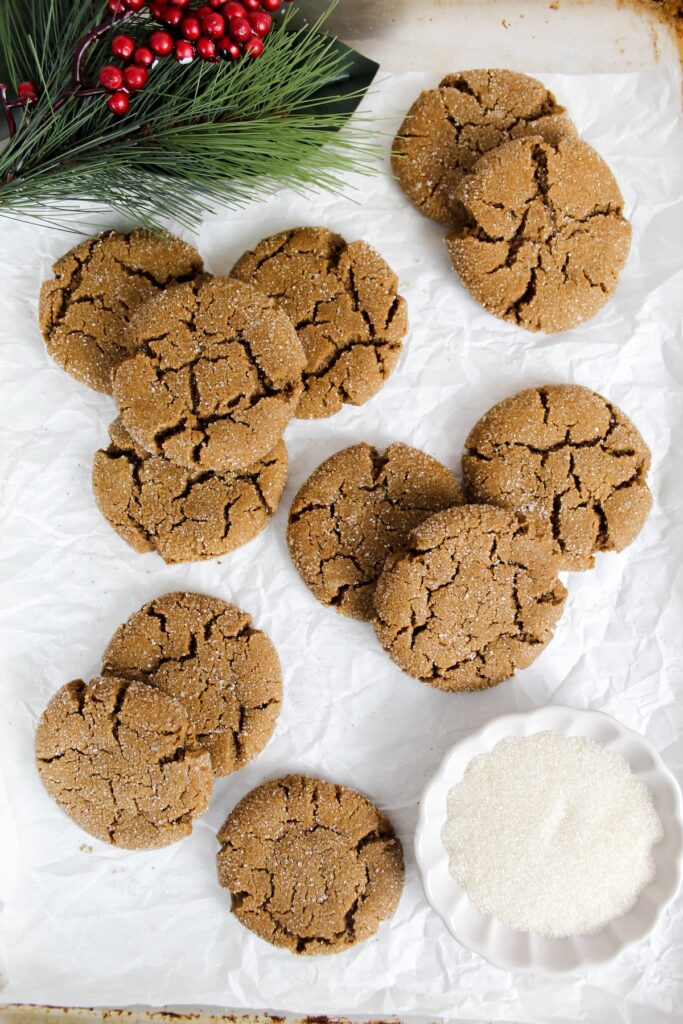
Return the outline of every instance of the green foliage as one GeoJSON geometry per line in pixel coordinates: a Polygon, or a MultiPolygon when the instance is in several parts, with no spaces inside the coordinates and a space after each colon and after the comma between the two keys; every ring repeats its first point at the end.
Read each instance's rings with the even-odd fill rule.
{"type": "MultiPolygon", "coordinates": [[[[51,105],[71,80],[71,60],[78,41],[103,16],[103,3],[65,0],[0,0],[0,51],[11,86],[26,78],[36,82],[40,98],[0,156],[0,215],[60,224],[71,220],[84,201],[119,211],[152,228],[171,218],[192,227],[206,211],[222,204],[238,206],[285,185],[298,189],[340,190],[347,171],[371,172],[377,155],[368,121],[347,124],[348,117],[372,79],[376,67],[336,41],[319,33],[320,24],[291,32],[289,11],[269,36],[260,58],[213,64],[198,60],[183,66],[168,58],[152,70],[147,87],[131,97],[129,113],[121,118],[108,112],[102,96],[70,99],[55,112],[51,105]]],[[[89,53],[85,71],[91,78],[109,58],[109,38],[105,37],[89,53]]],[[[143,15],[125,23],[125,31],[142,41],[150,29],[143,15]]]]}

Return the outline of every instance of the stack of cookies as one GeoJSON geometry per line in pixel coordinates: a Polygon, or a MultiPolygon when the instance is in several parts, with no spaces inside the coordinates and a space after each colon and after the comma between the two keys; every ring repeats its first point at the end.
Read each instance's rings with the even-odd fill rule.
{"type": "Polygon", "coordinates": [[[84,830],[104,842],[129,849],[162,847],[191,833],[193,820],[207,809],[214,778],[235,772],[254,758],[268,742],[274,730],[282,700],[281,670],[276,650],[266,634],[252,627],[251,615],[217,598],[177,591],[147,603],[116,630],[103,655],[101,675],[89,681],[75,680],[60,688],[45,708],[36,733],[36,764],[43,783],[64,812],[84,830]]]}
{"type": "Polygon", "coordinates": [[[590,389],[574,385],[550,385],[524,390],[490,409],[468,434],[463,461],[464,495],[450,471],[426,454],[400,444],[391,445],[384,455],[364,443],[338,452],[316,469],[291,503],[287,541],[296,568],[316,599],[346,615],[372,622],[381,645],[406,673],[445,691],[480,690],[497,684],[533,662],[551,639],[568,594],[557,573],[593,567],[596,552],[622,549],[634,540],[650,512],[651,497],[646,480],[651,454],[637,429],[618,408],[590,389]]]}
{"type": "Polygon", "coordinates": [[[247,542],[263,529],[279,505],[287,474],[287,451],[282,437],[291,417],[328,417],[347,403],[361,405],[377,392],[396,365],[407,328],[406,305],[397,292],[397,278],[380,256],[364,242],[348,243],[325,228],[300,228],[267,238],[238,261],[229,278],[204,274],[201,256],[183,241],[138,230],[124,236],[112,231],[76,246],[54,265],[54,278],[42,286],[39,320],[49,353],[68,373],[94,388],[114,395],[120,414],[110,427],[110,445],[95,454],[92,487],[99,507],[116,532],[138,551],[156,550],[168,563],[217,557],[247,542]]]}
{"type": "Polygon", "coordinates": [[[449,229],[446,243],[453,266],[471,295],[490,313],[531,331],[556,332],[568,330],[595,315],[613,292],[629,251],[631,228],[623,213],[623,197],[609,168],[591,146],[580,140],[566,111],[540,81],[526,75],[500,69],[479,69],[446,75],[437,88],[422,92],[409,110],[395,140],[392,157],[395,174],[406,195],[417,208],[449,229]]]}

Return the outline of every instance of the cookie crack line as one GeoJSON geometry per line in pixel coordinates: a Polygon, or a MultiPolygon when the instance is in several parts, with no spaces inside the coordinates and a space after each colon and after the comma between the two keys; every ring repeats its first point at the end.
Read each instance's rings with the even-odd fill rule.
{"type": "MultiPolygon", "coordinates": [[[[275,886],[275,872],[271,867],[252,869],[259,874],[265,872],[268,878],[270,890],[254,908],[243,909],[244,902],[254,899],[254,893],[247,888],[232,893],[233,909],[240,909],[245,917],[265,911],[270,911],[268,915],[275,929],[295,941],[298,953],[313,943],[331,946],[343,938],[355,939],[355,921],[359,908],[366,902],[372,885],[367,861],[363,859],[364,879],[361,889],[357,890],[352,901],[344,913],[344,929],[330,933],[303,936],[291,930],[281,920],[293,911],[293,902],[283,909],[279,908],[277,913],[272,912],[272,902],[275,886]]],[[[378,843],[386,845],[395,845],[398,841],[391,830],[373,829],[359,840],[355,847],[345,847],[346,854],[355,852],[357,863],[363,851],[369,844],[378,843]]],[[[316,823],[313,827],[303,830],[305,834],[313,834],[318,831],[326,831],[338,835],[336,829],[316,823]]],[[[272,844],[275,849],[269,859],[277,861],[277,846],[288,833],[285,831],[282,836],[273,839],[272,844]]],[[[221,849],[227,846],[236,851],[241,849],[228,841],[223,843],[221,849]]],[[[296,896],[296,885],[291,895],[296,896]]],[[[300,824],[298,819],[292,819],[296,824],[300,824]]],[[[317,815],[317,807],[313,815],[317,815]]]]}
{"type": "Polygon", "coordinates": [[[76,270],[65,284],[61,285],[58,277],[60,305],[54,318],[50,320],[48,325],[50,332],[63,324],[68,304],[72,294],[77,290],[81,283],[84,271],[87,267],[96,244],[96,239],[91,239],[87,244],[87,251],[84,258],[80,259],[74,252],[70,254],[76,264],[76,270]]]}
{"type": "MultiPolygon", "coordinates": [[[[511,124],[506,125],[506,131],[512,131],[521,124],[533,122],[546,117],[564,113],[564,108],[558,104],[552,95],[546,92],[539,105],[527,114],[510,112],[511,124]]],[[[475,99],[485,113],[490,114],[499,111],[499,107],[495,102],[492,106],[487,104],[482,93],[473,88],[463,75],[447,76],[438,86],[439,91],[452,89],[475,99]]],[[[487,69],[488,88],[492,87],[493,77],[491,69],[487,69]]],[[[475,122],[466,122],[471,125],[475,122]]]]}
{"type": "Polygon", "coordinates": [[[225,360],[225,356],[211,357],[201,354],[181,366],[163,369],[158,366],[158,356],[150,349],[151,363],[158,381],[163,384],[166,376],[187,370],[190,399],[189,419],[186,413],[176,423],[158,430],[152,438],[159,454],[164,454],[165,442],[195,426],[205,434],[193,450],[193,461],[198,465],[201,461],[201,451],[211,442],[206,428],[217,422],[242,422],[241,418],[262,401],[269,398],[281,398],[286,401],[290,401],[298,385],[290,380],[280,387],[276,386],[257,361],[250,343],[239,331],[229,341],[242,347],[256,373],[260,389],[245,402],[245,395],[240,395],[226,404],[227,412],[200,413],[201,397],[196,377],[196,367],[207,364],[217,364],[225,360]]]}
{"type": "Polygon", "coordinates": [[[524,308],[534,300],[537,291],[538,275],[542,265],[543,245],[549,245],[560,232],[557,226],[557,212],[549,193],[547,156],[541,145],[534,145],[531,150],[531,156],[534,166],[533,175],[537,190],[536,195],[529,200],[518,233],[519,237],[515,236],[508,250],[509,263],[506,258],[506,266],[514,266],[518,253],[525,241],[530,241],[536,248],[536,265],[530,268],[530,274],[525,290],[505,309],[505,316],[513,315],[519,325],[522,321],[524,308]],[[540,199],[550,214],[552,226],[549,234],[542,243],[524,237],[527,220],[534,199],[540,199]]]}
{"type": "MultiPolygon", "coordinates": [[[[305,382],[314,379],[322,379],[328,375],[342,359],[346,358],[354,348],[368,348],[373,350],[376,357],[379,372],[385,379],[388,375],[386,368],[386,354],[400,351],[402,347],[401,342],[392,342],[386,339],[351,339],[336,347],[336,349],[322,366],[314,370],[304,370],[303,377],[305,382]]],[[[347,393],[345,397],[347,401],[351,401],[347,393]]]]}
{"type": "MultiPolygon", "coordinates": [[[[614,449],[606,445],[619,423],[615,410],[608,406],[611,414],[610,422],[605,433],[592,440],[576,441],[571,440],[571,431],[575,424],[568,426],[563,439],[546,446],[534,445],[529,442],[517,441],[498,441],[488,438],[478,446],[467,447],[466,454],[484,461],[492,461],[484,452],[480,449],[484,446],[500,449],[519,447],[527,450],[534,454],[545,455],[568,448],[572,449],[599,448],[614,458],[632,457],[637,454],[633,448],[621,449],[614,449]]],[[[548,424],[545,418],[543,424],[548,424]]]]}
{"type": "Polygon", "coordinates": [[[175,283],[187,283],[195,280],[196,274],[192,272],[182,275],[177,276],[170,272],[163,276],[161,280],[152,273],[138,266],[132,266],[124,260],[116,256],[112,256],[113,262],[119,266],[125,272],[128,277],[135,278],[140,278],[148,281],[158,292],[163,289],[172,281],[175,283]]]}

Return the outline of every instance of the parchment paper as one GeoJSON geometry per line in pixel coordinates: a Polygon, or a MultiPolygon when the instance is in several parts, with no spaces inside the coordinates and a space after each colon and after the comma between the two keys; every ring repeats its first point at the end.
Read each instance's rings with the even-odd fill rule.
{"type": "MultiPolygon", "coordinates": [[[[241,252],[271,232],[299,224],[320,224],[375,245],[399,273],[412,325],[399,366],[380,394],[367,405],[322,421],[294,422],[286,433],[292,468],[282,507],[265,534],[234,554],[208,563],[166,567],[155,554],[137,555],[112,532],[97,510],[90,489],[90,462],[116,412],[112,400],[72,381],[47,359],[36,325],[37,291],[53,260],[75,242],[77,235],[3,222],[0,324],[2,400],[0,783],[3,1000],[77,1004],[195,1004],[314,1013],[418,1014],[525,1021],[610,1020],[638,1024],[680,1021],[682,1013],[683,911],[680,898],[665,914],[653,936],[610,965],[572,978],[506,975],[460,947],[425,902],[411,849],[419,794],[451,743],[496,715],[555,702],[605,710],[648,737],[679,775],[683,758],[680,697],[682,672],[683,498],[683,271],[681,267],[683,134],[679,117],[679,80],[664,71],[610,76],[543,76],[617,174],[634,228],[633,248],[616,295],[591,323],[561,336],[533,336],[484,314],[466,294],[450,268],[439,228],[412,209],[390,177],[355,180],[355,199],[282,194],[269,203],[207,219],[197,241],[212,272],[227,272],[241,252]],[[551,645],[532,667],[490,692],[446,695],[408,678],[381,652],[369,625],[347,620],[314,602],[290,563],[284,539],[287,509],[296,490],[321,459],[349,443],[404,441],[425,449],[458,471],[466,431],[490,405],[525,385],[566,381],[583,383],[605,394],[632,417],[653,449],[654,510],[640,537],[624,554],[600,556],[595,571],[571,575],[569,604],[551,645]],[[101,653],[114,628],[145,601],[174,588],[196,589],[231,600],[248,610],[276,643],[285,673],[285,701],[275,736],[265,752],[242,772],[217,782],[209,810],[188,840],[160,851],[130,854],[89,839],[63,816],[42,789],[31,760],[34,727],[45,702],[65,680],[97,674],[101,653]],[[359,788],[388,811],[403,839],[407,862],[406,888],[397,913],[377,937],[340,956],[298,959],[257,939],[233,918],[215,876],[216,830],[239,798],[268,776],[295,770],[313,772],[359,788]]],[[[389,139],[418,89],[436,83],[445,69],[384,79],[370,101],[389,139]]]]}

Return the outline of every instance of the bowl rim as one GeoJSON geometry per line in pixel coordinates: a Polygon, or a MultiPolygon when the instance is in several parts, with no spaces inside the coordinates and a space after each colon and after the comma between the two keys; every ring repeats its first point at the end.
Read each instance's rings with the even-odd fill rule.
{"type": "MultiPolygon", "coordinates": [[[[664,911],[678,893],[683,871],[683,796],[678,782],[657,751],[643,736],[604,711],[576,708],[567,705],[549,704],[530,711],[510,713],[494,717],[453,744],[446,752],[420,796],[414,842],[414,849],[423,889],[429,903],[454,938],[466,949],[477,954],[494,966],[504,970],[551,975],[569,973],[593,965],[611,963],[628,947],[646,938],[656,927],[664,911]],[[434,821],[434,802],[446,786],[445,794],[462,779],[463,770],[476,755],[491,751],[506,736],[525,736],[544,731],[553,731],[563,735],[587,736],[609,749],[617,741],[621,746],[648,756],[652,764],[647,774],[653,774],[661,788],[654,792],[647,782],[664,829],[665,841],[673,840],[674,848],[670,864],[671,878],[664,898],[657,903],[650,921],[635,934],[621,939],[610,952],[570,957],[562,964],[561,950],[576,950],[579,937],[553,938],[512,931],[491,916],[481,914],[469,901],[464,889],[447,873],[450,880],[473,915],[489,925],[487,936],[494,930],[506,936],[508,944],[525,943],[532,948],[551,948],[560,953],[560,959],[554,958],[552,967],[531,957],[525,963],[490,949],[492,943],[466,935],[468,929],[457,921],[457,903],[445,907],[434,884],[436,870],[448,869],[448,854],[441,838],[441,830],[446,818],[445,798],[439,821],[434,821]],[[608,729],[615,735],[608,743],[601,743],[592,733],[608,729]],[[661,805],[662,789],[667,792],[672,807],[668,814],[662,814],[661,805]],[[453,775],[450,771],[452,763],[464,759],[464,766],[453,775]],[[434,859],[436,842],[440,848],[437,865],[434,859]]],[[[655,882],[656,876],[645,888],[630,911],[613,921],[626,921],[636,914],[643,895],[655,882]]],[[[617,747],[616,752],[624,756],[636,777],[643,774],[642,769],[635,768],[629,755],[617,747]]],[[[603,935],[614,922],[609,922],[597,935],[603,935]]]]}

